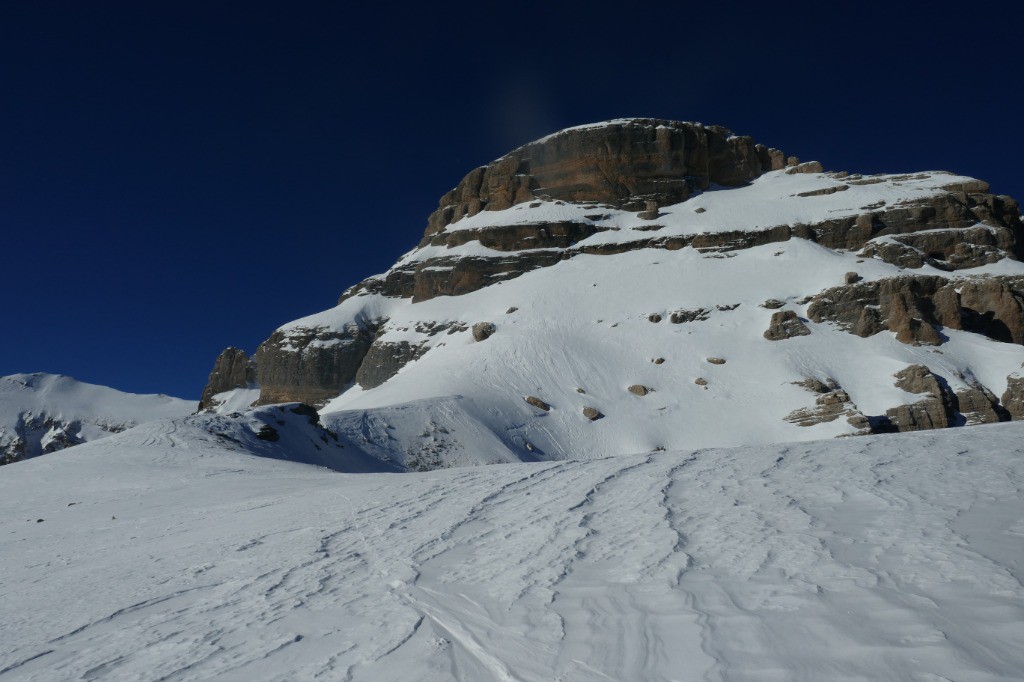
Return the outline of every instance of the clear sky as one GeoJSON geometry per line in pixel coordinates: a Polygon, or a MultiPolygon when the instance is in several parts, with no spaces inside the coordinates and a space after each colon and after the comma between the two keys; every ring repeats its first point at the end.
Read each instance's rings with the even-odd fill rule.
{"type": "Polygon", "coordinates": [[[1016,3],[964,2],[584,3],[405,3],[279,2],[30,0],[0,6],[0,303],[0,374],[48,370],[125,390],[197,398],[218,351],[231,344],[251,351],[281,323],[330,307],[344,288],[387,267],[416,243],[437,200],[472,168],[559,128],[616,117],[647,116],[720,124],[833,170],[871,172],[945,169],[989,180],[994,191],[1024,199],[1021,132],[1024,68],[1021,46],[1023,9],[1016,3]]]}

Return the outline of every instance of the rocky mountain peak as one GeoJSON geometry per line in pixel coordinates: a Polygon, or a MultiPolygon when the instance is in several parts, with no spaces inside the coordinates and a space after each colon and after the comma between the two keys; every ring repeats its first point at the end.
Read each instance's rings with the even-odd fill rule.
{"type": "Polygon", "coordinates": [[[590,456],[664,448],[739,444],[959,425],[1019,417],[1024,399],[1024,227],[1016,200],[991,193],[986,182],[945,172],[866,175],[824,169],[714,125],[637,118],[573,127],[530,143],[470,172],[440,200],[419,244],[388,270],[346,289],[335,308],[283,325],[249,357],[233,348],[219,358],[204,396],[204,408],[234,411],[251,403],[306,402],[320,407],[324,421],[375,456],[399,466],[422,469],[461,463],[590,456]],[[901,373],[910,366],[942,387],[942,393],[910,391],[901,373]]]}

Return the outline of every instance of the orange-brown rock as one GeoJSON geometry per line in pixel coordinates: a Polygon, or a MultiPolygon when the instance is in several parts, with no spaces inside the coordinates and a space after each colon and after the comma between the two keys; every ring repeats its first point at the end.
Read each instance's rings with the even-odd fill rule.
{"type": "Polygon", "coordinates": [[[998,341],[1024,343],[1024,276],[1000,276],[977,279],[951,280],[943,277],[922,275],[899,277],[832,288],[817,294],[808,309],[808,317],[815,322],[831,321],[860,336],[867,337],[884,330],[894,331],[901,342],[918,345],[941,345],[942,337],[936,327],[960,329],[982,334],[998,341]]]}
{"type": "Polygon", "coordinates": [[[1011,288],[1007,282],[993,278],[967,280],[960,289],[960,306],[968,320],[966,326],[996,340],[1017,343],[1024,343],[1024,298],[1020,289],[1022,282],[1016,281],[1017,291],[1011,288]]]}
{"type": "Polygon", "coordinates": [[[738,186],[780,166],[781,153],[756,144],[750,137],[733,136],[727,129],[717,126],[652,119],[633,119],[565,130],[517,149],[486,166],[476,168],[439,201],[439,207],[428,219],[427,237],[441,231],[447,225],[484,210],[500,210],[544,196],[574,202],[595,202],[631,210],[645,210],[650,200],[658,207],[683,201],[694,191],[706,189],[711,184],[738,186]]]}
{"type": "Polygon", "coordinates": [[[896,386],[910,393],[926,395],[924,399],[887,410],[886,417],[893,427],[900,432],[944,428],[955,424],[954,397],[949,389],[948,385],[923,365],[912,365],[896,373],[896,386]]]}

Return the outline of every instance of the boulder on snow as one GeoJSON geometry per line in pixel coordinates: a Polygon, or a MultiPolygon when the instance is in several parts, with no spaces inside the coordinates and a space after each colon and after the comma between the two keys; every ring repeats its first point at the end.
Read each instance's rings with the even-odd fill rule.
{"type": "Polygon", "coordinates": [[[627,390],[631,393],[638,396],[645,396],[654,389],[638,384],[628,386],[627,390]]]}
{"type": "Polygon", "coordinates": [[[542,410],[546,412],[551,410],[551,405],[540,399],[534,396],[526,396],[524,399],[527,403],[542,410]]]}
{"type": "Polygon", "coordinates": [[[678,324],[696,321],[705,321],[709,318],[710,310],[702,308],[692,310],[679,310],[675,311],[670,314],[670,321],[674,324],[678,324]]]}
{"type": "Polygon", "coordinates": [[[479,342],[485,340],[494,334],[496,330],[496,326],[492,323],[488,322],[480,322],[474,324],[472,327],[472,334],[475,341],[479,342]]]}
{"type": "Polygon", "coordinates": [[[585,406],[583,409],[583,414],[588,420],[592,421],[596,421],[604,416],[599,410],[593,407],[589,406],[585,406]]]}
{"type": "Polygon", "coordinates": [[[801,336],[809,335],[811,332],[795,312],[791,310],[780,311],[773,314],[768,328],[763,334],[764,338],[768,340],[775,341],[801,336]]]}
{"type": "Polygon", "coordinates": [[[705,359],[708,363],[718,365],[722,365],[726,364],[726,359],[718,357],[709,357],[705,359]]]}

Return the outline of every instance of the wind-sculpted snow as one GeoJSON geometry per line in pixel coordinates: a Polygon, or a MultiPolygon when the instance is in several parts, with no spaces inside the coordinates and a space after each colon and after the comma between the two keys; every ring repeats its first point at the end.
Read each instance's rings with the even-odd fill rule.
{"type": "Polygon", "coordinates": [[[1012,680],[1024,669],[1024,500],[1024,429],[1016,423],[940,432],[689,452],[664,452],[593,460],[473,467],[418,474],[341,474],[292,462],[250,456],[203,421],[164,421],[67,451],[5,467],[0,480],[0,569],[4,594],[0,627],[0,679],[491,680],[1012,680]]]}

